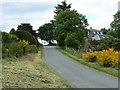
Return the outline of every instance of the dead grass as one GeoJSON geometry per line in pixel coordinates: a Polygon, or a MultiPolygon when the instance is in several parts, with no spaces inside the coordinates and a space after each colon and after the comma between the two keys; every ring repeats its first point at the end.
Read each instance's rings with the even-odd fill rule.
{"type": "Polygon", "coordinates": [[[28,54],[18,59],[14,58],[11,59],[11,61],[4,59],[3,60],[3,75],[2,82],[3,88],[69,88],[72,86],[70,85],[64,80],[50,69],[45,63],[43,59],[40,58],[42,58],[41,53],[40,51],[38,54],[28,54]]]}

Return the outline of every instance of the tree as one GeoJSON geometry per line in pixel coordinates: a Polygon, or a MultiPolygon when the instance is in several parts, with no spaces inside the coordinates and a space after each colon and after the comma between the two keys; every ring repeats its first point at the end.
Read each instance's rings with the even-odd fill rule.
{"type": "Polygon", "coordinates": [[[101,31],[103,34],[107,34],[108,30],[109,29],[103,28],[102,27],[101,31]]]}
{"type": "Polygon", "coordinates": [[[33,29],[32,27],[34,26],[30,25],[30,23],[23,23],[20,25],[18,25],[17,30],[22,30],[30,32],[33,36],[37,37],[36,33],[33,29]]]}
{"type": "Polygon", "coordinates": [[[70,9],[71,8],[71,4],[67,4],[66,1],[67,0],[65,0],[61,2],[62,4],[63,5],[59,4],[55,7],[57,9],[53,12],[56,14],[55,18],[61,11],[65,11],[66,9],[70,9]]]}
{"type": "Polygon", "coordinates": [[[101,30],[103,33],[104,34],[112,35],[113,37],[117,37],[117,35],[116,31],[111,28],[107,29],[106,28],[102,28],[101,30]]]}
{"type": "Polygon", "coordinates": [[[112,28],[116,31],[118,39],[119,37],[120,39],[120,11],[118,11],[114,16],[113,14],[114,20],[115,21],[112,21],[111,25],[110,23],[111,27],[112,28]]]}
{"type": "Polygon", "coordinates": [[[15,29],[13,27],[10,31],[10,34],[14,34],[15,33],[15,29]]]}
{"type": "Polygon", "coordinates": [[[52,42],[50,41],[54,39],[53,31],[53,27],[54,28],[52,23],[47,23],[43,25],[44,26],[39,27],[38,31],[39,31],[40,38],[49,42],[50,43],[52,42]]]}
{"type": "Polygon", "coordinates": [[[65,40],[65,44],[66,46],[74,49],[77,50],[79,46],[80,41],[79,40],[77,36],[77,33],[70,33],[66,36],[65,40]]]}
{"type": "MultiPolygon", "coordinates": [[[[61,11],[56,17],[55,24],[55,35],[59,46],[61,46],[65,45],[65,39],[68,33],[78,33],[77,35],[84,37],[86,34],[86,26],[88,26],[87,19],[81,14],[80,14],[75,10],[66,9],[65,11],[61,11]],[[62,44],[64,45],[61,45],[62,44]]],[[[79,38],[82,39],[82,40],[79,41],[82,41],[83,39],[84,42],[83,38],[79,38]]]]}
{"type": "Polygon", "coordinates": [[[110,35],[111,35],[116,38],[117,38],[117,32],[116,31],[112,29],[108,29],[108,30],[107,34],[110,35]]]}

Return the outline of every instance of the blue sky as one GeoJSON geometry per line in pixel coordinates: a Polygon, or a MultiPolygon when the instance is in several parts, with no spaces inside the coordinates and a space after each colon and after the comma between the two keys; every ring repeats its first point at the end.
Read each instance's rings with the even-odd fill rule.
{"type": "MultiPolygon", "coordinates": [[[[53,19],[54,15],[55,6],[58,4],[60,4],[62,0],[23,0],[19,1],[15,0],[2,0],[0,4],[1,4],[0,11],[0,21],[3,21],[1,22],[0,23],[0,30],[4,31],[9,32],[11,28],[13,28],[17,29],[17,25],[18,25],[21,23],[30,23],[32,26],[33,24],[33,29],[36,30],[40,27],[39,26],[43,25],[44,23],[48,23],[49,21],[53,19]]],[[[111,27],[109,25],[113,20],[113,15],[117,12],[118,8],[118,4],[119,0],[67,0],[67,4],[72,3],[72,9],[78,10],[77,11],[81,14],[86,15],[87,20],[88,18],[89,27],[87,28],[92,27],[96,29],[107,28],[111,27]]]]}

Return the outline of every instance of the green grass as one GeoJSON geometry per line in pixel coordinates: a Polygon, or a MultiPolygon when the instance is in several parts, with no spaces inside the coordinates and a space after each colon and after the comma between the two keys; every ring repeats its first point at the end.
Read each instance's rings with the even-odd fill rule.
{"type": "Polygon", "coordinates": [[[69,51],[59,48],[61,47],[57,47],[58,50],[65,55],[78,62],[79,63],[89,67],[97,70],[107,74],[111,75],[115,77],[119,77],[120,79],[120,76],[118,72],[119,68],[118,70],[114,68],[110,67],[103,67],[99,65],[96,63],[87,62],[79,57],[81,57],[82,56],[77,57],[79,56],[77,55],[82,55],[75,52],[74,54],[74,51],[67,50],[69,51]]]}
{"type": "Polygon", "coordinates": [[[24,56],[23,56],[20,58],[6,58],[2,59],[3,65],[3,70],[2,74],[3,72],[2,82],[3,88],[72,88],[72,86],[66,81],[62,78],[60,76],[47,66],[44,60],[43,55],[42,49],[38,52],[40,53],[34,54],[28,54],[24,56]]]}

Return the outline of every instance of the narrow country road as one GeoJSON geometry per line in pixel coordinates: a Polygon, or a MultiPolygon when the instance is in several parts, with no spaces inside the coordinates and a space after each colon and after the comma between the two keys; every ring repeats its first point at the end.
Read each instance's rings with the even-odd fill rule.
{"type": "Polygon", "coordinates": [[[78,88],[118,88],[118,79],[114,77],[107,75],[103,73],[90,68],[78,63],[77,62],[72,60],[61,53],[57,50],[56,50],[54,46],[45,46],[44,49],[44,56],[47,63],[52,69],[58,73],[65,79],[72,84],[78,88]]]}

